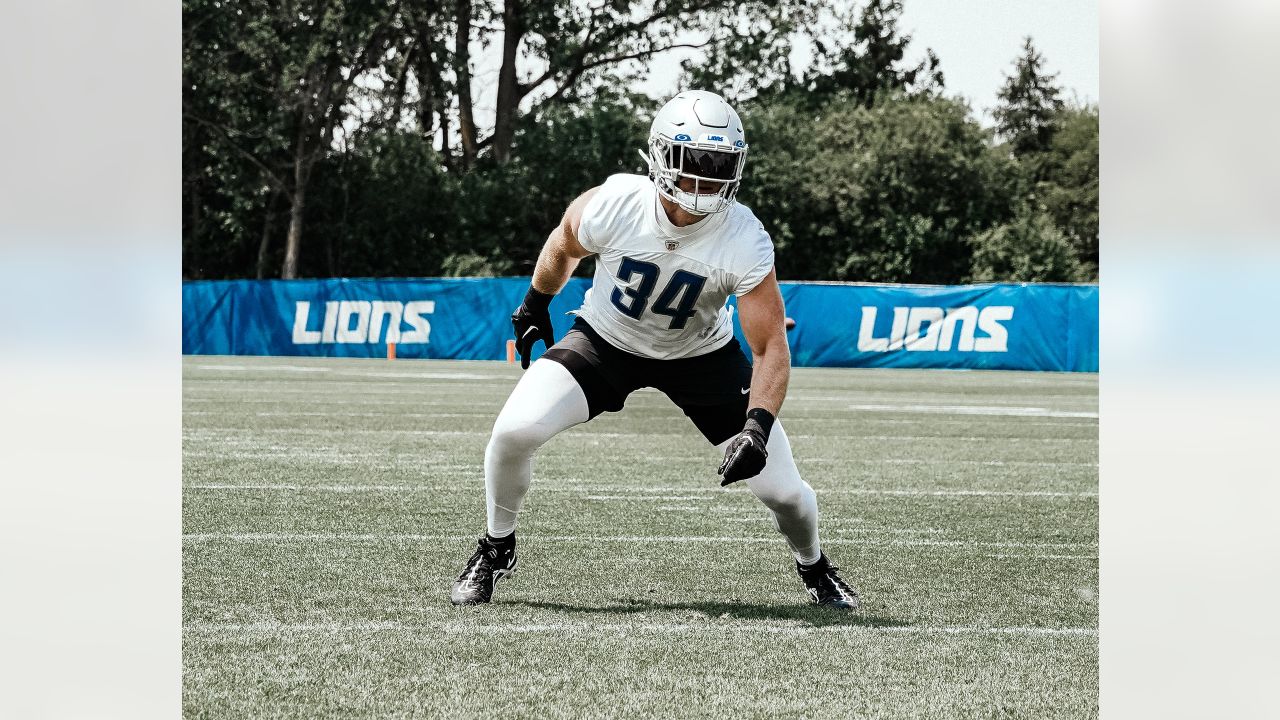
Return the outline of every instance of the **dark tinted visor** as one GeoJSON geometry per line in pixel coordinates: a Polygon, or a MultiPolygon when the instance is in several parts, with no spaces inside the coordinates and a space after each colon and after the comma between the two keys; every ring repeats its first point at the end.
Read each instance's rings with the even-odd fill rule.
{"type": "Polygon", "coordinates": [[[735,179],[738,163],[738,154],[733,153],[682,147],[684,158],[681,170],[685,173],[718,180],[731,180],[735,179]]]}

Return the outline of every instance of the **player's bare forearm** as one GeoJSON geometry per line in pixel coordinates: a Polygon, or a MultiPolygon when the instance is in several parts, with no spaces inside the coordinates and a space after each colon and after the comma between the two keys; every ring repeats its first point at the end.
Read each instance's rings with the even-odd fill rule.
{"type": "Polygon", "coordinates": [[[564,236],[563,224],[551,234],[540,253],[535,268],[531,284],[534,289],[548,295],[556,295],[567,282],[580,260],[565,250],[566,240],[564,236]]]}
{"type": "Polygon", "coordinates": [[[531,284],[534,290],[549,295],[557,294],[567,282],[581,259],[591,254],[578,242],[578,233],[581,227],[583,210],[597,192],[597,188],[592,188],[574,200],[566,211],[561,221],[549,236],[540,253],[535,268],[531,284]]]}
{"type": "Polygon", "coordinates": [[[779,339],[772,339],[761,354],[756,354],[753,369],[749,407],[766,409],[773,416],[777,416],[785,398],[790,376],[790,356],[785,334],[779,339]]]}
{"type": "Polygon", "coordinates": [[[771,272],[758,286],[738,299],[739,319],[746,339],[754,357],[754,364],[749,407],[763,409],[776,417],[785,398],[790,372],[790,357],[785,328],[785,310],[775,273],[771,272]]]}
{"type": "Polygon", "coordinates": [[[768,457],[767,447],[771,429],[785,397],[790,371],[790,356],[785,331],[785,311],[775,274],[772,270],[754,289],[738,297],[739,317],[743,332],[754,358],[749,401],[742,431],[729,440],[725,448],[725,457],[716,472],[723,476],[722,486],[754,477],[764,470],[768,457]]]}

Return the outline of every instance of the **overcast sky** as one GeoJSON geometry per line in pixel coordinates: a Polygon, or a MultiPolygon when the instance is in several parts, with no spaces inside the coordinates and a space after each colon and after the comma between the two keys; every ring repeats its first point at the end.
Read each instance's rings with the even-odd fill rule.
{"type": "MultiPolygon", "coordinates": [[[[981,123],[991,125],[989,110],[995,105],[997,92],[1021,51],[1023,38],[1029,34],[1044,57],[1048,73],[1058,73],[1057,83],[1064,89],[1064,98],[1096,103],[1099,99],[1098,59],[1099,51],[1098,7],[1094,0],[904,0],[904,14],[899,28],[913,37],[909,52],[913,61],[923,58],[926,48],[932,48],[940,59],[948,95],[965,97],[981,123]]],[[[476,42],[472,46],[475,116],[480,127],[493,127],[494,89],[501,59],[501,42],[494,42],[486,49],[476,42]]],[[[679,61],[700,51],[677,50],[651,58],[649,78],[637,88],[654,98],[666,98],[678,92],[679,61]]],[[[793,67],[807,66],[810,52],[806,40],[795,44],[792,55],[793,67]]],[[[525,77],[541,73],[545,65],[520,63],[519,68],[525,77]]]]}
{"type": "MultiPolygon", "coordinates": [[[[996,103],[996,93],[1020,52],[1024,36],[1030,35],[1045,58],[1048,71],[1059,73],[1058,81],[1065,91],[1065,97],[1096,103],[1099,97],[1098,72],[1099,39],[1097,3],[1092,0],[905,0],[901,29],[912,35],[911,53],[922,58],[927,47],[933,49],[940,59],[948,94],[964,96],[985,124],[990,122],[987,111],[996,103]]],[[[651,96],[660,97],[675,91],[680,60],[691,53],[674,51],[651,62],[651,79],[641,87],[651,96]]],[[[807,59],[808,47],[798,46],[793,54],[793,62],[807,59]]]]}

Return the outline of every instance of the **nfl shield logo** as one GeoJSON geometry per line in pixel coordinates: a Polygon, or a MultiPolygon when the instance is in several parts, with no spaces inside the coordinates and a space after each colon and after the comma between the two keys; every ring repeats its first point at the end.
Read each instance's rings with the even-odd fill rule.
{"type": "Polygon", "coordinates": [[[676,250],[679,246],[679,241],[673,240],[668,240],[664,243],[667,251],[672,251],[676,250]]]}

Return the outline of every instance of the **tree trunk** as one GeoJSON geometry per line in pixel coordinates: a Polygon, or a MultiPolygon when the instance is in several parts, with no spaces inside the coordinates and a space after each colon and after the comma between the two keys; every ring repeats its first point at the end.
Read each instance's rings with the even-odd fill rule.
{"type": "Polygon", "coordinates": [[[202,235],[202,210],[200,190],[200,179],[198,178],[189,183],[190,191],[190,219],[188,229],[188,233],[184,234],[183,251],[183,259],[184,279],[198,279],[201,274],[201,268],[195,264],[195,248],[204,247],[202,235]]]}
{"type": "Polygon", "coordinates": [[[264,279],[266,274],[267,256],[269,247],[270,233],[273,224],[276,201],[279,194],[272,192],[266,208],[260,244],[257,255],[256,272],[257,279],[264,279]]]}
{"type": "Polygon", "coordinates": [[[305,200],[306,170],[303,156],[304,150],[301,146],[303,140],[300,136],[294,164],[294,187],[290,197],[290,219],[287,236],[285,256],[281,275],[282,279],[295,279],[297,275],[305,200]]]}
{"type": "MultiPolygon", "coordinates": [[[[433,60],[431,38],[422,39],[423,46],[415,59],[415,74],[418,80],[419,98],[417,113],[421,134],[429,139],[434,130],[433,116],[436,103],[436,88],[439,81],[438,73],[433,60]]],[[[424,26],[419,28],[420,37],[424,34],[429,33],[430,29],[424,26]]]]}
{"type": "Polygon", "coordinates": [[[295,279],[297,275],[297,268],[302,231],[302,220],[304,205],[304,190],[300,186],[291,194],[290,220],[287,233],[285,256],[281,275],[282,279],[295,279]]]}
{"type": "Polygon", "coordinates": [[[407,81],[409,73],[409,69],[413,64],[419,45],[419,41],[416,37],[411,43],[405,54],[404,63],[395,81],[393,92],[394,101],[390,125],[393,130],[397,128],[401,118],[407,86],[407,81]]]}
{"type": "Polygon", "coordinates": [[[520,11],[519,0],[505,0],[503,12],[503,58],[499,73],[495,114],[495,123],[492,146],[495,160],[500,164],[509,162],[519,102],[521,97],[516,65],[519,45],[523,34],[523,26],[520,11]]]}
{"type": "MultiPolygon", "coordinates": [[[[459,106],[459,133],[462,150],[462,165],[464,169],[471,166],[475,158],[477,150],[477,140],[473,112],[469,63],[469,43],[471,32],[472,6],[470,0],[457,0],[455,5],[456,21],[456,28],[454,48],[454,67],[456,78],[456,94],[459,106]]],[[[442,111],[442,125],[446,130],[445,147],[447,147],[447,123],[442,111]]],[[[508,5],[515,1],[509,0],[508,5]]]]}
{"type": "MultiPolygon", "coordinates": [[[[439,101],[438,113],[439,115],[441,139],[440,151],[446,167],[452,167],[453,155],[452,157],[450,134],[450,122],[448,117],[447,98],[441,97],[439,101]]],[[[469,168],[469,163],[465,155],[461,161],[463,170],[469,168]]]]}

